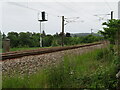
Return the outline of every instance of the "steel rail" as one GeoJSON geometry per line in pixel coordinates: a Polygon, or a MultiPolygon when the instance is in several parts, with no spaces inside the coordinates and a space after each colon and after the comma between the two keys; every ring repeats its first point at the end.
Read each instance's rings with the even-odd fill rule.
{"type": "Polygon", "coordinates": [[[96,43],[82,45],[73,46],[59,47],[45,48],[37,49],[33,50],[19,51],[4,53],[0,54],[2,57],[1,59],[0,57],[0,60],[4,61],[4,60],[18,58],[25,56],[36,55],[44,54],[49,53],[61,51],[73,49],[85,47],[97,45],[101,44],[103,43],[100,42],[96,43]]]}

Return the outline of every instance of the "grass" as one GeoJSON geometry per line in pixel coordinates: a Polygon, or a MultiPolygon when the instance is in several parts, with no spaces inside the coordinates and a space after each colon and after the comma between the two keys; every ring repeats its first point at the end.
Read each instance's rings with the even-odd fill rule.
{"type": "Polygon", "coordinates": [[[39,49],[41,47],[34,47],[32,48],[26,47],[22,48],[10,48],[10,51],[15,51],[28,50],[39,49]]]}
{"type": "Polygon", "coordinates": [[[115,76],[117,68],[117,63],[118,58],[107,48],[103,49],[98,49],[88,53],[80,55],[66,55],[64,58],[63,62],[62,62],[58,65],[51,67],[48,68],[30,76],[26,75],[23,76],[17,75],[14,77],[3,76],[3,88],[115,88],[117,83],[115,76]]]}
{"type": "MultiPolygon", "coordinates": [[[[15,47],[17,48],[10,48],[10,51],[16,51],[29,50],[40,49],[41,47],[26,47],[19,48],[15,47]]],[[[43,47],[41,48],[51,48],[49,47],[43,47]]]]}
{"type": "MultiPolygon", "coordinates": [[[[52,83],[53,84],[49,87],[63,88],[63,87],[80,88],[112,88],[116,87],[116,77],[115,79],[116,69],[117,68],[116,66],[113,62],[114,59],[115,61],[115,57],[112,54],[107,52],[107,50],[97,50],[90,53],[84,54],[80,56],[67,56],[64,58],[64,62],[62,62],[59,66],[55,68],[55,67],[51,69],[49,73],[50,73],[49,77],[50,79],[50,83],[52,83]],[[105,53],[108,55],[104,56],[98,56],[99,53],[105,53]]],[[[106,55],[104,54],[103,54],[101,55],[106,55]]]]}
{"type": "MultiPolygon", "coordinates": [[[[15,48],[10,48],[10,51],[17,51],[26,50],[30,50],[42,48],[40,47],[20,47],[22,48],[18,47],[20,48],[17,47],[15,48]]],[[[48,47],[42,47],[43,48],[51,48],[52,46],[48,47]]],[[[80,45],[84,45],[86,43],[80,43],[82,44],[78,44],[80,45]]],[[[61,47],[60,44],[59,46],[55,46],[57,47],[61,47]]],[[[72,46],[70,45],[63,45],[66,46],[72,46]]],[[[3,50],[1,49],[0,49],[1,52],[3,50]]],[[[96,43],[98,42],[93,42],[96,43]]]]}

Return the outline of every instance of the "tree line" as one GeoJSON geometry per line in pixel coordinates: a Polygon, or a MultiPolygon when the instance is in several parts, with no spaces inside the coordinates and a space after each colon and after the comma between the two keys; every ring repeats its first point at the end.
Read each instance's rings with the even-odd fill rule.
{"type": "MultiPolygon", "coordinates": [[[[102,39],[104,39],[109,40],[111,44],[115,44],[117,39],[116,36],[117,38],[116,34],[119,29],[120,31],[120,20],[116,20],[114,19],[103,23],[106,27],[103,28],[103,30],[100,30],[99,33],[105,37],[91,35],[83,36],[79,36],[81,37],[75,36],[75,35],[71,37],[71,34],[69,33],[64,34],[64,45],[74,45],[84,43],[90,43],[98,41],[102,39]]],[[[39,43],[40,37],[40,33],[30,32],[19,32],[21,33],[15,32],[9,32],[6,36],[5,34],[0,32],[0,46],[2,46],[2,40],[4,40],[6,38],[10,39],[10,45],[12,48],[15,47],[37,47],[41,46],[39,45],[40,41],[39,43]]],[[[61,38],[62,34],[60,32],[59,34],[57,33],[53,35],[47,34],[47,36],[44,30],[41,35],[42,35],[42,39],[43,45],[44,47],[55,46],[60,46],[62,41],[61,42],[61,38]]]]}
{"type": "MultiPolygon", "coordinates": [[[[10,32],[6,35],[3,33],[4,34],[0,34],[1,35],[3,40],[6,38],[10,39],[10,44],[11,48],[18,47],[39,47],[40,45],[40,40],[39,42],[40,38],[40,33],[30,32],[19,32],[21,33],[15,32],[10,32]]],[[[65,35],[64,33],[64,45],[74,45],[84,43],[90,43],[98,41],[102,39],[102,37],[100,36],[96,36],[92,35],[77,37],[71,37],[70,33],[66,33],[65,35]]],[[[46,34],[44,30],[41,34],[42,38],[42,43],[43,45],[41,46],[45,47],[56,46],[60,46],[62,42],[61,35],[62,37],[62,33],[57,34],[59,33],[57,33],[53,35],[47,34],[46,34]]]]}

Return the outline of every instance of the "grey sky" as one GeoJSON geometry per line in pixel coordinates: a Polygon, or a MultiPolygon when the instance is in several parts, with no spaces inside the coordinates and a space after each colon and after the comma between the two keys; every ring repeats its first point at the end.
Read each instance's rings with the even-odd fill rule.
{"type": "MultiPolygon", "coordinates": [[[[2,33],[3,32],[7,33],[12,31],[19,32],[25,32],[29,31],[30,32],[39,32],[39,23],[37,20],[38,11],[33,10],[31,9],[27,9],[29,8],[33,8],[42,11],[46,11],[48,14],[48,20],[49,21],[45,22],[44,27],[45,32],[49,34],[54,34],[61,31],[61,17],[57,17],[63,15],[67,18],[76,17],[80,17],[77,22],[70,23],[65,26],[65,32],[76,33],[89,33],[90,31],[90,29],[95,29],[92,31],[96,32],[99,30],[97,29],[102,29],[102,27],[101,23],[107,20],[108,19],[110,19],[110,16],[101,15],[98,17],[93,15],[104,14],[109,14],[112,9],[114,12],[114,18],[116,18],[117,20],[118,14],[118,3],[116,3],[120,0],[113,0],[116,2],[104,2],[107,0],[103,0],[103,2],[96,2],[92,0],[90,1],[92,2],[87,2],[88,1],[86,0],[80,0],[82,1],[86,1],[86,2],[59,2],[56,0],[54,1],[56,2],[39,2],[36,0],[36,2],[35,2],[28,0],[26,2],[16,2],[14,5],[13,3],[3,2],[0,6],[0,8],[2,8],[2,17],[1,19],[0,17],[0,22],[2,18],[2,25],[0,28],[2,27],[2,33]],[[99,17],[103,18],[104,16],[104,20],[98,21],[99,17]],[[16,6],[19,4],[20,5],[24,5],[25,7],[29,7],[27,8],[25,8],[20,6],[16,6]],[[85,22],[80,22],[83,21],[85,22]],[[17,5],[16,4],[17,3],[17,5]]],[[[6,0],[9,1],[13,1],[11,0],[6,0]]],[[[99,1],[101,0],[97,0],[99,1]]]]}

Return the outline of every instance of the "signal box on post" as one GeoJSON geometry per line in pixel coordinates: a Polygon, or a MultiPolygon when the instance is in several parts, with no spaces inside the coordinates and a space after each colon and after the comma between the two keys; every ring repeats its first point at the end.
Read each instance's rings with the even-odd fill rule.
{"type": "Polygon", "coordinates": [[[48,14],[43,11],[44,12],[39,13],[38,17],[38,21],[42,22],[47,21],[48,21],[48,14]]]}

